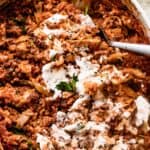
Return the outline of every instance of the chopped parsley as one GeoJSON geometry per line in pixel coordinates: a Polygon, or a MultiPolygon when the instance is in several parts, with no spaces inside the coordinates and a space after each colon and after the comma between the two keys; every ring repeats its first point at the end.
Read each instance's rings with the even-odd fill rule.
{"type": "Polygon", "coordinates": [[[19,19],[17,18],[13,18],[13,20],[16,24],[16,25],[20,26],[25,24],[26,19],[24,18],[19,19]]]}
{"type": "Polygon", "coordinates": [[[33,150],[33,145],[31,141],[29,141],[27,142],[28,148],[29,150],[33,150]]]}
{"type": "Polygon", "coordinates": [[[56,55],[52,57],[51,60],[51,61],[55,61],[56,59],[56,55]]]}
{"type": "Polygon", "coordinates": [[[89,10],[89,6],[87,5],[85,6],[85,10],[84,14],[87,15],[89,10]]]}
{"type": "Polygon", "coordinates": [[[17,26],[19,26],[21,29],[23,34],[26,34],[27,31],[26,30],[25,24],[26,20],[25,18],[20,19],[14,18],[13,19],[13,20],[17,26]]]}
{"type": "Polygon", "coordinates": [[[77,126],[77,130],[80,130],[84,128],[86,126],[84,124],[80,123],[78,123],[77,126]]]}
{"type": "Polygon", "coordinates": [[[16,126],[11,126],[13,127],[9,128],[9,131],[13,132],[14,134],[18,134],[21,135],[19,134],[24,135],[25,133],[25,131],[23,129],[16,126]]]}
{"type": "Polygon", "coordinates": [[[62,81],[58,84],[56,86],[57,89],[63,91],[75,92],[76,90],[76,83],[78,80],[77,76],[73,76],[73,77],[70,82],[66,82],[62,81]]]}

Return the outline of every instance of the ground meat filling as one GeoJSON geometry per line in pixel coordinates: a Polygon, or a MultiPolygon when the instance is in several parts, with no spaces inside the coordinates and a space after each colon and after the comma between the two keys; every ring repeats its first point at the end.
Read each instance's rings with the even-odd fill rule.
{"type": "Polygon", "coordinates": [[[144,36],[143,26],[139,22],[123,4],[115,1],[104,0],[91,4],[91,7],[83,9],[77,7],[78,4],[65,1],[55,0],[33,1],[25,0],[22,2],[17,1],[0,10],[0,150],[75,150],[138,150],[136,149],[147,150],[150,146],[149,136],[150,126],[150,122],[149,118],[150,114],[150,64],[149,57],[131,53],[120,49],[111,47],[98,35],[99,27],[103,27],[105,31],[111,39],[128,42],[141,43],[149,43],[148,38],[144,36]]]}

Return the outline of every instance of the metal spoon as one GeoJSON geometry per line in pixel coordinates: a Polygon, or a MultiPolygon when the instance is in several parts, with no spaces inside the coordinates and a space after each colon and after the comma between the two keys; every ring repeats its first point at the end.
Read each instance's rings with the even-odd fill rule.
{"type": "Polygon", "coordinates": [[[110,46],[114,47],[119,48],[133,52],[135,52],[141,54],[147,55],[150,56],[150,45],[146,44],[134,44],[123,42],[111,41],[108,37],[105,32],[101,27],[100,29],[99,36],[105,40],[110,46]]]}

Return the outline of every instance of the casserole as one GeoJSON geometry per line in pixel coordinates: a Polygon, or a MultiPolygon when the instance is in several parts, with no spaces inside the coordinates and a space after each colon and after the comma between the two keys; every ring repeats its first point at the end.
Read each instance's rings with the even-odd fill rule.
{"type": "Polygon", "coordinates": [[[64,150],[85,149],[89,150],[126,149],[149,149],[149,122],[150,106],[149,102],[150,80],[150,66],[149,57],[134,54],[110,47],[106,42],[97,35],[98,27],[102,26],[110,37],[117,40],[141,43],[149,43],[149,39],[144,33],[144,26],[139,22],[128,8],[120,2],[105,0],[97,2],[93,7],[93,13],[91,10],[91,17],[79,9],[69,2],[57,0],[35,1],[31,1],[27,0],[22,2],[10,2],[10,6],[2,10],[0,14],[0,50],[1,48],[0,58],[0,149],[33,149],[50,150],[57,149],[64,150]]]}

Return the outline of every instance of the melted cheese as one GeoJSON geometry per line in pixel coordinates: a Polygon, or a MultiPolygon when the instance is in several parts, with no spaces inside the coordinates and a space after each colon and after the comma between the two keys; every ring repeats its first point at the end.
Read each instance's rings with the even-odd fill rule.
{"type": "Polygon", "coordinates": [[[106,129],[110,128],[109,127],[106,123],[102,122],[98,124],[97,123],[93,121],[89,121],[86,125],[85,129],[86,127],[86,130],[93,130],[101,132],[105,132],[106,130],[106,129]]]}
{"type": "Polygon", "coordinates": [[[50,39],[52,36],[59,36],[67,32],[64,31],[66,30],[60,29],[50,29],[46,26],[45,25],[41,31],[48,36],[49,36],[50,39]]]}
{"type": "Polygon", "coordinates": [[[70,77],[77,76],[79,71],[79,70],[74,67],[74,66],[69,64],[67,67],[68,73],[68,74],[70,77]]]}
{"type": "Polygon", "coordinates": [[[64,128],[65,131],[69,131],[71,132],[76,131],[80,131],[80,133],[84,132],[85,131],[91,131],[89,130],[94,131],[98,131],[102,133],[104,133],[108,128],[109,130],[109,127],[106,123],[102,122],[98,124],[97,123],[93,121],[89,121],[86,123],[82,121],[78,121],[74,123],[69,125],[66,125],[64,128]]]}
{"type": "Polygon", "coordinates": [[[34,31],[34,35],[37,36],[41,34],[42,33],[43,33],[48,36],[47,40],[46,38],[47,44],[49,40],[50,39],[54,36],[59,36],[63,34],[66,34],[66,31],[62,29],[49,29],[45,24],[42,28],[38,28],[35,30],[34,31]]]}
{"type": "Polygon", "coordinates": [[[118,142],[117,140],[117,144],[111,149],[114,150],[129,150],[129,146],[125,143],[124,144],[122,139],[121,138],[118,142]]]}
{"type": "Polygon", "coordinates": [[[147,100],[147,98],[146,100],[143,96],[139,96],[135,101],[137,109],[136,118],[136,126],[141,126],[145,121],[145,123],[148,122],[149,117],[150,113],[150,104],[147,100]]]}
{"type": "Polygon", "coordinates": [[[71,111],[74,110],[79,109],[80,106],[84,103],[88,101],[89,101],[90,97],[88,95],[84,95],[84,96],[77,99],[73,104],[70,109],[71,111]]]}
{"type": "Polygon", "coordinates": [[[65,69],[63,67],[59,69],[53,68],[54,64],[54,62],[47,64],[43,66],[42,71],[42,76],[44,81],[46,85],[49,90],[53,90],[54,92],[54,94],[53,99],[57,99],[56,98],[61,96],[61,91],[56,88],[56,85],[62,81],[66,81],[66,82],[68,81],[67,76],[66,78],[67,73],[65,69]]]}
{"type": "Polygon", "coordinates": [[[112,109],[112,111],[118,114],[122,113],[121,112],[121,108],[123,107],[121,103],[115,103],[112,109]]]}
{"type": "Polygon", "coordinates": [[[58,23],[62,21],[63,20],[67,19],[67,16],[56,13],[57,14],[55,14],[46,20],[46,22],[54,23],[58,23]]]}
{"type": "Polygon", "coordinates": [[[75,124],[68,125],[64,127],[64,130],[67,131],[71,132],[80,130],[80,127],[83,126],[84,128],[84,124],[79,121],[77,122],[73,123],[75,124]]]}
{"type": "Polygon", "coordinates": [[[73,112],[68,112],[67,117],[69,121],[69,122],[73,123],[77,120],[84,120],[84,118],[82,114],[80,112],[72,111],[73,112]]]}
{"type": "Polygon", "coordinates": [[[136,144],[136,139],[130,139],[128,142],[128,144],[136,144]]]}
{"type": "Polygon", "coordinates": [[[57,54],[63,54],[64,53],[64,49],[63,49],[61,41],[57,40],[59,39],[54,39],[54,44],[53,49],[50,49],[49,54],[50,58],[56,57],[54,56],[57,54]]]}
{"type": "Polygon", "coordinates": [[[89,15],[85,15],[81,14],[79,16],[81,21],[81,25],[84,26],[95,27],[95,25],[90,16],[89,15]]]}
{"type": "Polygon", "coordinates": [[[103,105],[105,104],[103,100],[95,100],[93,104],[93,109],[98,109],[103,105]]]}
{"type": "Polygon", "coordinates": [[[58,110],[56,117],[57,122],[61,122],[61,124],[64,120],[66,116],[66,113],[59,111],[58,110]]]}
{"type": "MultiPolygon", "coordinates": [[[[79,81],[78,81],[76,85],[77,89],[77,91],[80,95],[84,95],[85,94],[84,83],[88,78],[89,81],[92,76],[93,78],[99,69],[99,65],[97,64],[92,64],[89,60],[88,62],[88,58],[84,57],[82,58],[77,58],[76,61],[77,66],[81,67],[80,68],[80,72],[78,76],[79,81]]],[[[94,80],[92,79],[90,80],[92,81],[94,80]]]]}
{"type": "Polygon", "coordinates": [[[97,150],[101,147],[104,147],[105,145],[106,143],[107,145],[107,142],[105,138],[101,135],[99,135],[96,139],[94,143],[94,145],[93,150],[97,150]]]}
{"type": "Polygon", "coordinates": [[[56,51],[57,50],[51,49],[49,53],[49,55],[50,59],[54,58],[58,52],[56,51]]]}
{"type": "Polygon", "coordinates": [[[112,82],[113,84],[117,84],[121,82],[119,81],[123,81],[126,80],[127,76],[128,75],[123,75],[123,73],[114,66],[110,66],[110,68],[108,68],[105,70],[101,72],[100,76],[102,81],[106,83],[108,83],[112,82]]]}
{"type": "Polygon", "coordinates": [[[37,134],[37,138],[36,141],[38,144],[39,142],[40,150],[44,150],[48,148],[48,150],[54,150],[54,148],[51,142],[50,143],[50,139],[47,138],[47,137],[40,134],[37,134]]]}
{"type": "Polygon", "coordinates": [[[128,118],[131,116],[131,113],[127,111],[126,111],[123,113],[123,117],[128,118]]]}
{"type": "Polygon", "coordinates": [[[71,139],[70,135],[63,130],[65,129],[59,128],[55,125],[52,125],[51,130],[52,128],[51,133],[52,135],[56,140],[58,142],[59,146],[63,147],[67,144],[70,143],[71,139]]]}
{"type": "Polygon", "coordinates": [[[58,50],[56,51],[60,54],[64,53],[64,49],[63,49],[61,41],[57,39],[54,39],[54,44],[53,49],[58,50]]]}
{"type": "Polygon", "coordinates": [[[80,73],[78,77],[80,81],[81,80],[89,77],[96,75],[95,74],[98,70],[99,69],[99,65],[97,64],[93,64],[87,59],[89,58],[83,57],[81,58],[77,58],[76,61],[77,66],[81,67],[80,68],[80,73]]]}

